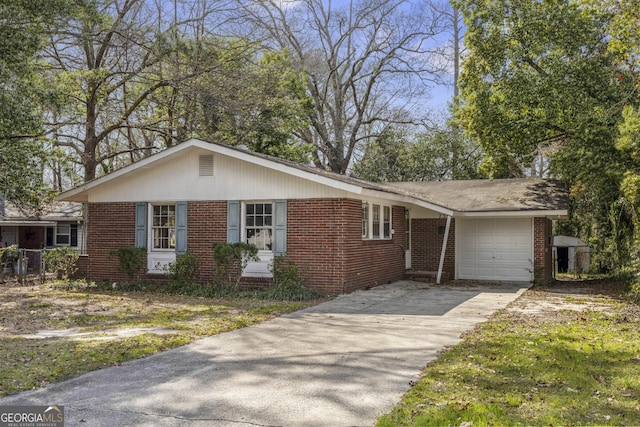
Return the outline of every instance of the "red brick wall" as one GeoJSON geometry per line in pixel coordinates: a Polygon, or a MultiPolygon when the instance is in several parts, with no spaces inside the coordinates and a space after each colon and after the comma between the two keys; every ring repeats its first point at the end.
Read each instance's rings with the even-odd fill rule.
{"type": "Polygon", "coordinates": [[[303,274],[307,285],[328,293],[337,294],[370,287],[400,279],[404,276],[404,208],[393,206],[392,225],[395,232],[391,240],[363,240],[361,234],[362,201],[350,199],[300,199],[288,201],[287,247],[288,258],[298,266],[303,274]]]}
{"type": "MultiPolygon", "coordinates": [[[[300,269],[308,286],[328,293],[337,294],[365,288],[401,279],[405,274],[404,263],[405,232],[404,209],[396,206],[392,209],[392,227],[395,232],[390,240],[361,240],[361,201],[350,199],[305,199],[288,201],[287,246],[287,255],[300,269]]],[[[127,280],[126,276],[117,270],[117,261],[108,259],[110,249],[135,245],[135,203],[89,204],[88,237],[88,277],[94,280],[127,280]]],[[[188,203],[187,250],[200,259],[201,282],[211,282],[213,278],[213,242],[226,242],[226,217],[227,203],[223,201],[190,202],[188,203]]],[[[162,276],[145,276],[146,279],[162,279],[162,276]]]]}
{"type": "MultiPolygon", "coordinates": [[[[361,233],[362,204],[360,200],[348,199],[301,199],[288,201],[287,242],[287,254],[304,275],[308,286],[334,294],[362,289],[402,279],[405,273],[405,259],[406,237],[404,207],[394,206],[392,212],[392,238],[388,240],[362,240],[361,233]]],[[[89,207],[88,232],[88,258],[83,258],[80,267],[90,279],[120,281],[128,278],[117,269],[117,260],[108,258],[109,250],[135,244],[135,203],[91,203],[89,207]]],[[[213,243],[226,241],[227,201],[194,202],[188,202],[188,251],[199,258],[201,263],[200,282],[211,282],[213,278],[213,243]]],[[[438,228],[446,226],[446,219],[413,219],[412,224],[412,270],[438,271],[443,234],[438,234],[438,228]]],[[[534,218],[534,260],[536,280],[547,281],[551,279],[551,221],[545,218],[534,218]]],[[[455,274],[455,219],[451,223],[444,266],[444,278],[453,278],[455,274]]],[[[158,275],[145,277],[149,279],[163,279],[158,275]]]]}
{"type": "MultiPolygon", "coordinates": [[[[88,278],[99,281],[104,280],[123,281],[129,279],[126,275],[118,270],[118,259],[109,259],[109,251],[113,249],[135,245],[135,203],[92,203],[88,205],[87,240],[87,253],[89,257],[89,273],[88,278]]],[[[146,258],[144,267],[146,270],[146,258]]]]}
{"type": "MultiPolygon", "coordinates": [[[[394,233],[391,240],[361,240],[361,201],[350,199],[301,199],[288,201],[287,255],[300,269],[308,286],[333,294],[337,294],[370,287],[402,279],[405,273],[405,253],[406,241],[404,208],[395,205],[392,210],[392,226],[394,233]]],[[[88,258],[79,263],[89,279],[121,281],[128,278],[117,269],[117,260],[108,258],[109,250],[135,244],[135,203],[89,204],[88,231],[88,258]]],[[[226,242],[226,201],[190,201],[188,205],[188,251],[201,259],[201,282],[211,282],[213,278],[213,242],[226,242]]],[[[412,224],[412,270],[438,271],[443,235],[438,233],[438,228],[446,226],[446,219],[413,219],[412,224]]],[[[551,280],[551,221],[545,218],[534,218],[534,262],[537,281],[551,280]]],[[[445,258],[444,279],[455,277],[455,220],[452,220],[445,258]]],[[[163,279],[158,275],[145,277],[149,279],[163,279]]]]}
{"type": "Polygon", "coordinates": [[[552,220],[543,217],[539,217],[534,219],[534,281],[539,282],[548,283],[552,278],[552,220]]]}
{"type": "Polygon", "coordinates": [[[227,220],[227,205],[226,201],[191,201],[187,203],[188,212],[187,227],[187,251],[200,259],[200,282],[205,283],[212,282],[214,277],[213,243],[225,243],[227,238],[226,228],[227,220]]]}
{"type": "MultiPolygon", "coordinates": [[[[438,232],[439,228],[444,230],[446,226],[446,219],[413,219],[411,225],[411,252],[412,270],[419,271],[427,271],[434,272],[438,271],[441,254],[444,235],[438,232]]],[[[452,218],[447,245],[443,270],[443,279],[446,280],[455,278],[455,220],[452,218]]]]}
{"type": "Polygon", "coordinates": [[[342,234],[340,230],[342,213],[342,200],[332,199],[307,199],[303,200],[289,200],[287,206],[287,257],[300,268],[300,272],[304,275],[307,286],[322,290],[331,293],[340,293],[342,289],[342,264],[340,259],[343,255],[343,249],[341,245],[342,234]]]}
{"type": "Polygon", "coordinates": [[[73,278],[84,278],[89,277],[89,269],[90,265],[89,262],[89,258],[85,253],[84,255],[80,255],[76,263],[76,271],[73,276],[73,278]]]}
{"type": "Polygon", "coordinates": [[[344,223],[345,232],[342,243],[343,249],[343,257],[346,261],[344,278],[345,292],[350,292],[359,289],[363,289],[403,279],[406,271],[405,266],[405,256],[406,240],[404,207],[392,206],[392,238],[385,240],[362,240],[361,218],[362,214],[362,201],[345,199],[345,213],[347,217],[344,223]]]}

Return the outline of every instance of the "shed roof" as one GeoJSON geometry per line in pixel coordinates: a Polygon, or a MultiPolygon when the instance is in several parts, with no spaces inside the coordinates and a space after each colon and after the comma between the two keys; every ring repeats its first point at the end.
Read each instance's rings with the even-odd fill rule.
{"type": "Polygon", "coordinates": [[[575,237],[558,235],[560,236],[554,236],[553,245],[555,247],[584,247],[588,248],[589,246],[587,243],[575,237]]]}

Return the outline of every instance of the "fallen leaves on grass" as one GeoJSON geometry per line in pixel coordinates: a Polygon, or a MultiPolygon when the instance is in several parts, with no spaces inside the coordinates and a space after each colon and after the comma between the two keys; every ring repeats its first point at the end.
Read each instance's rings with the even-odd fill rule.
{"type": "Polygon", "coordinates": [[[528,291],[519,299],[468,334],[460,344],[448,350],[426,368],[421,379],[403,398],[393,411],[378,420],[380,426],[418,425],[423,426],[450,425],[457,426],[468,423],[474,427],[492,425],[640,425],[640,374],[636,361],[640,353],[640,311],[637,306],[618,299],[618,294],[610,291],[616,287],[606,285],[600,288],[591,284],[589,289],[562,286],[528,291]]]}
{"type": "Polygon", "coordinates": [[[315,301],[301,302],[277,302],[249,298],[223,299],[203,298],[145,292],[103,292],[93,289],[64,290],[42,285],[0,287],[0,396],[34,388],[133,359],[143,357],[171,348],[189,343],[199,338],[243,327],[312,305],[315,301]],[[32,339],[23,338],[42,330],[70,330],[81,335],[81,340],[71,334],[67,336],[32,339]],[[110,331],[124,329],[141,331],[133,336],[125,334],[107,337],[110,331]],[[145,332],[151,328],[172,333],[157,334],[145,332]]]}

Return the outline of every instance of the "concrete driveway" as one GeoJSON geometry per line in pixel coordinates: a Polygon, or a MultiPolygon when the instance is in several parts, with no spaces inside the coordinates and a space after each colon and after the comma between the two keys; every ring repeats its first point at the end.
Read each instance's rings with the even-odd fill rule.
{"type": "Polygon", "coordinates": [[[89,373],[71,380],[0,399],[0,405],[64,405],[67,426],[372,426],[379,415],[390,410],[417,379],[424,366],[435,358],[440,349],[458,343],[461,334],[482,322],[495,310],[503,308],[525,291],[527,285],[515,284],[487,287],[438,287],[416,282],[398,282],[393,284],[341,296],[332,301],[257,325],[203,339],[195,343],[146,358],[89,373]]]}

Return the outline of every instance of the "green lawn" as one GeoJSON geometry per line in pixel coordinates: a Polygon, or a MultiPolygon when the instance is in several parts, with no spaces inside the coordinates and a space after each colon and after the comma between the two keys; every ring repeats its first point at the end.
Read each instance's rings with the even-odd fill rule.
{"type": "Polygon", "coordinates": [[[529,291],[509,309],[499,312],[464,338],[463,342],[445,352],[424,370],[423,376],[392,411],[378,419],[378,426],[459,426],[465,422],[467,426],[534,425],[640,425],[640,310],[638,306],[624,301],[614,289],[602,282],[586,283],[587,293],[577,293],[569,286],[546,288],[529,291]]]}
{"type": "Polygon", "coordinates": [[[199,338],[250,325],[315,304],[319,301],[287,302],[248,298],[200,298],[149,292],[101,291],[97,289],[63,290],[44,285],[0,287],[0,396],[11,394],[59,381],[91,371],[189,343],[199,338]],[[28,339],[24,337],[44,330],[67,331],[84,335],[82,340],[65,338],[28,339]],[[133,328],[163,328],[165,334],[145,333],[127,337],[114,337],[113,331],[131,330],[133,328]]]}

